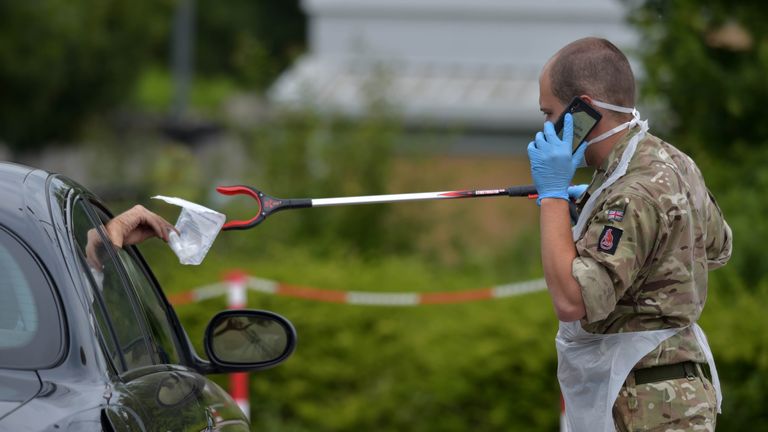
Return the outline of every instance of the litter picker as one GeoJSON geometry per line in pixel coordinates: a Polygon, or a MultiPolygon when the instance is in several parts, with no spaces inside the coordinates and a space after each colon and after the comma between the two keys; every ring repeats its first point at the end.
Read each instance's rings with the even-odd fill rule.
{"type": "MultiPolygon", "coordinates": [[[[501,189],[475,190],[461,190],[433,192],[376,195],[328,198],[313,198],[285,199],[272,197],[253,187],[242,185],[235,186],[222,186],[215,188],[219,193],[230,196],[235,195],[248,195],[257,202],[258,210],[257,215],[248,220],[233,220],[224,224],[222,230],[240,230],[249,229],[259,224],[272,214],[282,210],[332,206],[369,204],[408,201],[493,197],[500,196],[537,198],[537,192],[534,185],[514,186],[501,189]]],[[[575,206],[569,200],[572,219],[575,214],[575,206]]]]}

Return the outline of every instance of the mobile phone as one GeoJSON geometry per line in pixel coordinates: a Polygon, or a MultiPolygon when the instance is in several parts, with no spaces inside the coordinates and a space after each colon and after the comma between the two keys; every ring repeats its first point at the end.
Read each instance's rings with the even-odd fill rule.
{"type": "Polygon", "coordinates": [[[564,117],[566,113],[571,113],[573,118],[573,145],[572,150],[574,153],[579,146],[600,120],[602,115],[592,107],[577,96],[568,105],[554,125],[555,130],[558,136],[562,139],[562,130],[564,122],[564,117]]]}

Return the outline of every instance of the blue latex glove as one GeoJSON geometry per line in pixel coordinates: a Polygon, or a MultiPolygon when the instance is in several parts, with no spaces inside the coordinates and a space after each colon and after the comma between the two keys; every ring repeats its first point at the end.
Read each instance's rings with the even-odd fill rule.
{"type": "MultiPolygon", "coordinates": [[[[568,187],[567,192],[568,196],[571,201],[575,201],[584,194],[588,188],[589,184],[581,184],[577,185],[573,185],[568,187]]],[[[537,203],[540,207],[540,201],[537,200],[537,203]]]]}
{"type": "Polygon", "coordinates": [[[568,187],[567,191],[569,199],[573,201],[577,200],[580,197],[585,193],[588,188],[588,184],[579,184],[577,185],[573,185],[568,187]]]}
{"type": "Polygon", "coordinates": [[[535,140],[528,145],[528,154],[531,166],[531,174],[538,193],[537,203],[539,204],[543,198],[555,198],[569,200],[568,188],[574,174],[582,159],[586,146],[580,146],[576,153],[572,155],[573,125],[573,116],[569,113],[564,117],[563,139],[558,138],[552,123],[548,121],[544,123],[544,131],[536,134],[535,140]]]}

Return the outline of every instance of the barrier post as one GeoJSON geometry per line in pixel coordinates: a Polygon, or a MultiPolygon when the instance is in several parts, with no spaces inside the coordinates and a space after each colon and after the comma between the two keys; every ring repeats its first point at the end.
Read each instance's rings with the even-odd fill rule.
{"type": "MultiPolygon", "coordinates": [[[[228,309],[242,309],[247,307],[247,296],[246,289],[247,275],[241,271],[231,271],[225,277],[225,281],[227,285],[227,289],[228,309]]],[[[247,418],[250,419],[249,388],[249,378],[247,372],[237,372],[229,374],[230,388],[230,394],[247,418]]]]}

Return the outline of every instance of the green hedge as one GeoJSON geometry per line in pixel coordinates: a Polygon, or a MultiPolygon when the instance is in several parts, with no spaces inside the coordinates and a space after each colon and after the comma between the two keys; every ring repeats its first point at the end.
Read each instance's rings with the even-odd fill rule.
{"type": "MultiPolygon", "coordinates": [[[[278,368],[251,375],[251,401],[254,430],[289,431],[348,431],[371,430],[448,431],[485,430],[554,430],[559,418],[559,394],[555,376],[556,360],[553,343],[556,327],[546,293],[539,293],[513,298],[452,305],[436,305],[412,307],[376,307],[321,303],[254,293],[249,295],[249,306],[278,312],[292,320],[299,334],[299,346],[292,358],[278,368]]],[[[486,287],[500,282],[459,270],[438,272],[416,257],[393,257],[367,261],[343,255],[320,260],[305,252],[286,249],[263,261],[238,263],[251,274],[316,288],[390,292],[452,291],[486,287]]],[[[201,340],[204,323],[224,305],[223,298],[176,308],[195,343],[201,340]]],[[[168,291],[183,290],[202,280],[215,282],[227,266],[216,258],[191,272],[168,291]]],[[[168,262],[157,275],[163,280],[179,272],[168,262]]],[[[222,386],[227,381],[218,376],[222,386]]]]}

